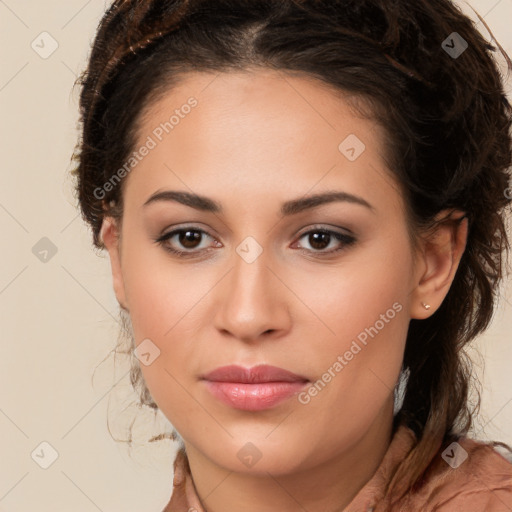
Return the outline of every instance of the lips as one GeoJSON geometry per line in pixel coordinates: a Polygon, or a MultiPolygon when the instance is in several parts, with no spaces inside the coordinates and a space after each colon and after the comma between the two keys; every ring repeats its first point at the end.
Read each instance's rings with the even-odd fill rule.
{"type": "Polygon", "coordinates": [[[307,378],[278,367],[267,365],[260,365],[250,368],[246,368],[235,365],[230,365],[218,368],[203,376],[203,379],[216,382],[228,382],[249,384],[275,382],[308,382],[307,378]]]}
{"type": "Polygon", "coordinates": [[[300,392],[310,381],[305,377],[274,366],[260,365],[249,369],[234,365],[219,367],[201,378],[210,394],[223,403],[233,408],[248,411],[259,411],[271,408],[300,392]]]}

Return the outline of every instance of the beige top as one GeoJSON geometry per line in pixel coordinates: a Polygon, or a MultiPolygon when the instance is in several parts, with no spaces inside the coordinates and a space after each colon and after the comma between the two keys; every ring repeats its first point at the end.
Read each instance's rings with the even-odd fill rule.
{"type": "MultiPolygon", "coordinates": [[[[401,424],[397,429],[385,454],[377,470],[371,478],[360,490],[349,505],[345,508],[343,512],[512,512],[512,463],[507,460],[489,444],[467,438],[459,439],[458,444],[469,454],[463,462],[464,452],[455,445],[455,451],[448,446],[438,452],[427,469],[424,481],[420,488],[392,505],[389,498],[383,501],[384,490],[400,463],[416,442],[415,433],[401,424]]],[[[197,494],[191,475],[185,450],[179,450],[174,463],[173,491],[170,501],[162,512],[206,512],[197,494]]]]}

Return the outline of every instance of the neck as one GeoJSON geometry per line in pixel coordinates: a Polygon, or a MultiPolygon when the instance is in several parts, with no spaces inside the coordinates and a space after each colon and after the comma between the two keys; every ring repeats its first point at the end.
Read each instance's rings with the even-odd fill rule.
{"type": "Polygon", "coordinates": [[[386,405],[357,443],[329,458],[311,467],[290,473],[275,476],[268,473],[264,474],[240,473],[228,470],[218,465],[193,446],[185,442],[192,478],[198,495],[206,512],[273,512],[296,512],[301,509],[310,512],[341,512],[353,499],[374,474],[388,449],[392,435],[393,411],[392,403],[386,405]]]}

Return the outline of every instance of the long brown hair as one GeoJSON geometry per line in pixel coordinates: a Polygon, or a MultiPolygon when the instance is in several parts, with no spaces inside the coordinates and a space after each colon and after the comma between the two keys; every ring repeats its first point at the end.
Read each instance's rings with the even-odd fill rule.
{"type": "MultiPolygon", "coordinates": [[[[395,417],[395,424],[405,424],[413,430],[419,440],[402,464],[387,490],[401,496],[421,480],[422,474],[443,443],[468,433],[479,402],[470,406],[471,366],[463,348],[490,324],[509,246],[506,231],[506,213],[510,207],[511,113],[492,46],[480,35],[472,21],[448,0],[116,0],[100,22],[87,67],[79,81],[82,136],[76,151],[76,190],[83,218],[91,225],[94,245],[103,248],[99,233],[104,216],[109,215],[121,222],[123,207],[122,183],[101,194],[96,191],[112,178],[134,148],[138,120],[144,109],[176,84],[182,73],[193,71],[223,71],[268,68],[312,77],[363,100],[387,134],[386,161],[403,189],[414,237],[433,225],[435,216],[444,209],[461,209],[470,221],[467,245],[451,288],[441,306],[429,319],[410,321],[402,370],[409,374],[401,409],[395,417]]],[[[132,372],[132,383],[140,390],[142,403],[155,407],[138,367],[132,372]]]]}

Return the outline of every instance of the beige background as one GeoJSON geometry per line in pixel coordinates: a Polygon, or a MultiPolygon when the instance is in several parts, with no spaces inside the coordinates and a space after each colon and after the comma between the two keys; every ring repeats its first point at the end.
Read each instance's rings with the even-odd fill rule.
{"type": "MultiPolygon", "coordinates": [[[[144,415],[129,404],[133,400],[125,364],[114,365],[110,354],[117,337],[117,303],[112,289],[109,262],[106,254],[97,255],[92,248],[90,234],[78,215],[69,175],[71,154],[76,140],[77,100],[78,90],[71,90],[77,73],[83,69],[94,32],[107,3],[102,0],[0,0],[1,67],[0,72],[0,139],[1,143],[0,210],[2,261],[0,268],[1,355],[0,360],[0,511],[25,512],[29,510],[89,512],[98,511],[160,511],[170,497],[174,448],[169,441],[144,446],[144,439],[170,425],[163,416],[144,415]],[[45,60],[30,45],[46,30],[59,47],[45,60]],[[136,416],[134,449],[129,453],[126,443],[112,441],[107,426],[107,410],[113,435],[122,438],[131,419],[136,416]],[[33,247],[46,236],[57,249],[44,263],[33,254],[33,247]],[[38,464],[49,463],[52,449],[41,442],[48,442],[59,456],[47,470],[38,464]]],[[[483,378],[481,359],[475,359],[484,386],[482,415],[474,436],[502,440],[512,444],[512,385],[511,368],[512,294],[509,280],[491,329],[476,344],[486,362],[483,378]]],[[[505,49],[512,55],[512,0],[473,0],[472,5],[481,13],[505,49]]],[[[45,37],[45,50],[51,49],[49,35],[45,37]]]]}

